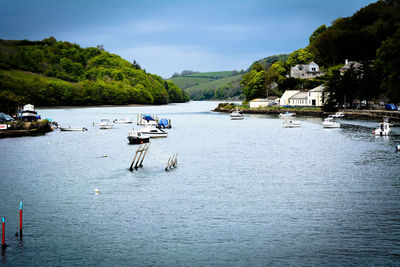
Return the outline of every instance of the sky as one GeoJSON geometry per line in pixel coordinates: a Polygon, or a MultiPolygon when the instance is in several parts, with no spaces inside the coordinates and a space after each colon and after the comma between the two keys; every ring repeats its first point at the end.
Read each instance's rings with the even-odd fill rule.
{"type": "Polygon", "coordinates": [[[102,44],[106,51],[117,54],[132,63],[134,59],[148,72],[160,75],[164,78],[169,78],[172,74],[183,70],[206,71],[239,70],[248,68],[252,62],[272,55],[289,53],[308,45],[308,39],[314,30],[323,24],[330,26],[332,21],[340,17],[348,17],[361,8],[376,1],[367,0],[202,0],[62,0],[0,0],[0,39],[17,39],[40,40],[52,36],[59,40],[78,44],[82,47],[93,47],[102,44]]]}

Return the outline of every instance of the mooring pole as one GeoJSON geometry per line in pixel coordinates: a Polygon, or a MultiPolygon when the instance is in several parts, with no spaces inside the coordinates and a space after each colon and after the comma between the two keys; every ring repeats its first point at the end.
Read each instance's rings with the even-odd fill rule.
{"type": "Polygon", "coordinates": [[[165,170],[166,171],[168,171],[170,161],[171,157],[170,157],[167,162],[167,164],[165,170]]]}
{"type": "Polygon", "coordinates": [[[3,251],[6,247],[5,240],[5,217],[2,217],[2,249],[3,251]]]}
{"type": "Polygon", "coordinates": [[[145,150],[144,154],[141,161],[139,165],[139,167],[143,167],[143,165],[142,164],[144,159],[146,155],[150,144],[146,146],[144,150],[145,150]]]}
{"type": "Polygon", "coordinates": [[[178,153],[176,153],[173,164],[174,168],[177,164],[177,159],[178,153]]]}
{"type": "Polygon", "coordinates": [[[135,154],[135,156],[133,160],[129,169],[132,173],[133,170],[133,166],[135,162],[137,155],[142,145],[140,145],[135,154]]]}
{"type": "Polygon", "coordinates": [[[145,145],[144,148],[139,151],[139,156],[136,163],[134,168],[135,168],[136,171],[138,169],[138,165],[144,150],[145,150],[145,145]]]}
{"type": "Polygon", "coordinates": [[[23,202],[20,202],[20,209],[19,213],[20,221],[20,228],[19,226],[20,232],[20,239],[22,239],[22,229],[23,229],[22,225],[23,219],[22,220],[23,216],[23,202]]]}

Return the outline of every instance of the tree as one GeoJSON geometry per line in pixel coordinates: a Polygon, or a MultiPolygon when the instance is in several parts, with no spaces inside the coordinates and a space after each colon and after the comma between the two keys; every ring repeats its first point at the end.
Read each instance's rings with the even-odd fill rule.
{"type": "Polygon", "coordinates": [[[309,38],[309,42],[310,44],[319,37],[321,33],[325,32],[327,29],[326,25],[324,24],[322,25],[315,30],[309,38]]]}
{"type": "Polygon", "coordinates": [[[376,69],[380,71],[382,78],[381,88],[383,89],[385,95],[390,102],[400,103],[400,43],[400,30],[399,30],[390,38],[389,38],[382,43],[381,47],[377,50],[376,69]]]}

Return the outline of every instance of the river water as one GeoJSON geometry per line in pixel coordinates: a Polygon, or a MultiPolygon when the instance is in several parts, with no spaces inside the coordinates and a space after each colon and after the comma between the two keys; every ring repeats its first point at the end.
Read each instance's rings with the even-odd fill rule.
{"type": "Polygon", "coordinates": [[[374,137],[368,127],[377,126],[379,122],[349,121],[345,123],[367,127],[346,127],[338,129],[322,129],[320,118],[300,118],[303,127],[295,129],[282,128],[282,121],[277,116],[251,115],[240,121],[231,121],[228,114],[210,112],[217,102],[192,102],[162,106],[133,106],[56,109],[38,109],[43,118],[51,118],[61,125],[87,126],[88,132],[66,132],[54,131],[43,136],[5,139],[0,139],[0,216],[6,217],[6,243],[10,246],[0,255],[0,266],[74,266],[79,265],[124,266],[266,266],[377,265],[400,266],[400,154],[395,152],[395,146],[400,143],[400,137],[374,137]],[[142,168],[131,173],[128,169],[138,146],[128,144],[127,135],[129,130],[137,125],[116,125],[112,130],[100,130],[93,122],[98,123],[102,117],[113,119],[128,117],[136,122],[136,113],[154,113],[173,120],[167,138],[153,139],[142,168]],[[24,236],[22,241],[13,235],[17,231],[20,200],[24,202],[24,236]],[[164,170],[167,160],[174,153],[178,153],[178,167],[168,172],[164,170]],[[100,190],[100,194],[93,193],[96,188],[100,190]]]}

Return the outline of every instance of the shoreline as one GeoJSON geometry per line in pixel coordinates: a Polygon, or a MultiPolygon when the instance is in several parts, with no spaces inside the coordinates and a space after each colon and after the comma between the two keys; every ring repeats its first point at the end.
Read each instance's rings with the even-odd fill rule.
{"type": "MultiPolygon", "coordinates": [[[[379,120],[383,120],[383,118],[389,118],[390,121],[400,122],[400,111],[373,110],[339,110],[339,112],[344,112],[345,118],[354,119],[379,120]]],[[[288,111],[290,112],[294,112],[298,115],[302,116],[325,117],[332,114],[332,112],[327,112],[320,110],[304,110],[293,108],[284,108],[280,109],[272,108],[241,108],[241,113],[246,114],[268,114],[277,115],[288,111]]],[[[230,113],[235,109],[226,108],[220,105],[219,105],[212,111],[217,112],[230,113]]]]}

